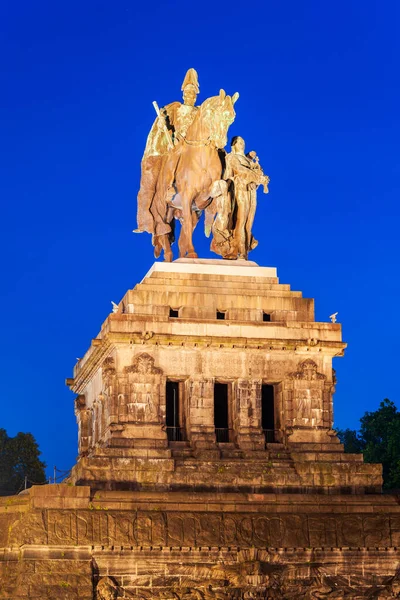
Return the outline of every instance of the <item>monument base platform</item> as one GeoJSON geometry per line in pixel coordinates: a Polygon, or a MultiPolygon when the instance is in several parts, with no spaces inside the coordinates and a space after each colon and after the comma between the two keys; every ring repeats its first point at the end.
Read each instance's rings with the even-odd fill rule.
{"type": "Polygon", "coordinates": [[[209,275],[236,276],[277,278],[277,269],[274,267],[262,267],[253,261],[239,260],[188,258],[181,258],[171,262],[155,262],[145,277],[146,278],[155,272],[160,273],[177,273],[209,275]]]}
{"type": "Polygon", "coordinates": [[[155,599],[231,599],[268,598],[286,600],[324,598],[396,598],[400,590],[399,568],[400,550],[400,509],[398,497],[387,495],[322,496],[317,494],[266,494],[121,492],[111,491],[91,492],[90,487],[73,487],[66,485],[36,486],[18,496],[0,499],[0,536],[2,551],[0,558],[0,598],[17,600],[44,599],[86,600],[118,598],[155,599]]]}

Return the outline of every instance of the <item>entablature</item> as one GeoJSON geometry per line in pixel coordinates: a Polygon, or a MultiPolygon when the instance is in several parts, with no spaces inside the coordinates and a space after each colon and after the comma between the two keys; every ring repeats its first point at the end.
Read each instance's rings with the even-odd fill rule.
{"type": "Polygon", "coordinates": [[[262,344],[258,338],[203,336],[172,336],[155,333],[151,331],[127,333],[109,333],[101,340],[94,340],[85,357],[76,364],[74,371],[74,379],[67,379],[67,384],[74,393],[82,393],[88,383],[101,366],[104,359],[120,347],[128,347],[139,346],[144,352],[145,348],[157,347],[165,349],[170,348],[205,349],[243,350],[259,351],[265,353],[276,353],[280,355],[286,353],[302,354],[306,353],[310,356],[319,356],[323,355],[332,358],[336,356],[343,356],[347,344],[343,342],[319,340],[315,338],[304,340],[296,338],[280,340],[273,338],[267,339],[263,338],[262,344]]]}

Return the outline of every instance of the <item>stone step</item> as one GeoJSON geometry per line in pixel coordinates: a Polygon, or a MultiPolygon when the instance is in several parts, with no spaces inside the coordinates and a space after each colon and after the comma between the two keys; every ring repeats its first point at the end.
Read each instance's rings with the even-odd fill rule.
{"type": "Polygon", "coordinates": [[[189,458],[193,456],[193,450],[188,441],[169,441],[169,448],[171,451],[173,458],[189,458]]]}
{"type": "Polygon", "coordinates": [[[93,460],[107,458],[107,460],[118,459],[133,459],[137,458],[142,459],[169,459],[172,457],[172,453],[170,449],[166,449],[140,448],[140,449],[129,447],[98,447],[90,454],[90,458],[95,459],[93,460]]]}
{"type": "Polygon", "coordinates": [[[268,454],[266,450],[259,450],[245,449],[241,452],[243,453],[243,458],[249,460],[254,460],[261,461],[268,460],[268,454]]]}
{"type": "Polygon", "coordinates": [[[291,457],[295,460],[299,462],[343,462],[351,463],[356,462],[363,462],[363,454],[349,454],[342,452],[334,452],[330,451],[328,452],[293,452],[291,457]]]}
{"type": "Polygon", "coordinates": [[[267,450],[268,454],[270,460],[288,460],[293,462],[292,457],[290,452],[283,450],[267,450]]]}
{"type": "MultiPolygon", "coordinates": [[[[157,287],[168,286],[173,286],[178,287],[185,286],[202,288],[206,288],[219,290],[221,287],[221,281],[217,280],[194,280],[190,278],[177,280],[172,278],[163,278],[159,277],[155,283],[151,278],[145,279],[135,287],[135,289],[140,285],[156,285],[157,287]]],[[[246,282],[246,289],[261,290],[275,290],[290,291],[290,285],[286,284],[255,282],[246,282]]],[[[229,287],[241,290],[242,292],[243,286],[243,282],[233,282],[236,284],[229,287]]],[[[226,284],[230,282],[222,282],[226,284]]]]}
{"type": "Polygon", "coordinates": [[[288,447],[288,451],[297,453],[306,452],[344,452],[344,445],[338,441],[329,443],[323,443],[291,442],[289,441],[288,447]]]}
{"type": "Polygon", "coordinates": [[[176,466],[177,472],[199,473],[204,476],[207,473],[223,473],[227,475],[235,473],[241,475],[252,476],[250,475],[259,476],[273,472],[276,474],[281,473],[291,473],[297,477],[297,473],[293,465],[290,461],[286,462],[270,461],[258,461],[256,462],[240,458],[225,457],[218,460],[213,460],[205,461],[189,459],[176,459],[176,466]]]}
{"type": "Polygon", "coordinates": [[[228,459],[242,459],[243,457],[243,453],[241,450],[237,449],[230,449],[220,448],[221,455],[221,459],[223,460],[228,459]]]}
{"type": "Polygon", "coordinates": [[[186,448],[182,449],[171,449],[171,453],[173,458],[176,459],[185,458],[189,458],[193,456],[193,450],[190,448],[186,448]]]}
{"type": "Polygon", "coordinates": [[[266,462],[272,467],[270,468],[295,468],[294,465],[293,461],[290,459],[270,459],[266,462]]]}
{"type": "Polygon", "coordinates": [[[243,452],[232,442],[221,442],[217,444],[220,451],[222,460],[229,459],[239,459],[243,458],[243,452]]]}
{"type": "Polygon", "coordinates": [[[189,484],[193,489],[197,486],[208,487],[226,488],[231,486],[236,488],[236,491],[240,491],[240,488],[250,486],[278,485],[282,488],[294,485],[300,485],[303,479],[296,473],[291,471],[268,469],[261,470],[257,472],[237,469],[233,471],[220,464],[217,470],[204,473],[196,471],[191,472],[180,468],[176,468],[173,479],[175,484],[189,484]]]}
{"type": "Polygon", "coordinates": [[[134,448],[138,450],[143,449],[157,449],[164,450],[168,449],[168,441],[165,439],[159,439],[155,440],[153,439],[139,438],[141,439],[136,438],[114,437],[108,442],[108,448],[134,448]]]}
{"type": "Polygon", "coordinates": [[[147,282],[136,285],[134,295],[139,294],[143,291],[148,294],[152,292],[159,294],[187,294],[191,293],[196,294],[200,294],[205,297],[210,296],[214,298],[221,295],[228,296],[233,296],[237,297],[240,293],[241,298],[248,296],[262,296],[266,298],[278,298],[282,297],[289,298],[302,298],[302,292],[282,290],[264,290],[261,295],[259,289],[251,289],[246,285],[243,290],[243,287],[233,288],[221,285],[217,290],[212,290],[208,288],[200,289],[192,285],[173,285],[171,284],[160,286],[157,283],[147,282]]]}
{"type": "Polygon", "coordinates": [[[179,317],[169,318],[169,306],[154,303],[148,304],[143,304],[135,303],[134,312],[125,313],[133,316],[131,320],[142,320],[150,317],[155,320],[165,322],[182,322],[193,321],[201,323],[206,322],[215,322],[221,324],[225,322],[231,322],[235,324],[252,325],[264,326],[267,331],[269,327],[291,327],[293,323],[303,322],[308,323],[312,323],[315,330],[318,326],[310,318],[306,310],[286,310],[271,308],[268,312],[273,313],[273,317],[271,321],[265,322],[261,320],[261,311],[265,310],[267,312],[266,308],[261,308],[245,309],[233,307],[227,309],[228,313],[225,319],[220,321],[216,317],[216,308],[208,306],[202,309],[188,305],[174,304],[184,309],[179,317]],[[259,311],[259,319],[252,315],[249,311],[259,311]],[[236,314],[230,313],[237,310],[236,314]],[[240,310],[244,314],[239,314],[240,310]]]}
{"type": "Polygon", "coordinates": [[[263,310],[267,312],[280,311],[297,311],[309,316],[310,320],[313,315],[313,306],[308,299],[299,297],[269,296],[262,296],[258,293],[252,294],[244,294],[240,296],[237,294],[226,294],[222,293],[218,295],[213,294],[193,293],[163,292],[158,291],[149,293],[145,290],[141,290],[128,302],[134,306],[154,306],[152,305],[178,307],[182,306],[189,307],[196,309],[200,307],[204,309],[221,310],[238,309],[259,310],[263,310]]]}
{"type": "MultiPolygon", "coordinates": [[[[190,273],[190,280],[213,281],[221,283],[230,282],[242,284],[252,283],[261,284],[259,283],[272,284],[279,284],[279,279],[276,277],[246,276],[228,274],[210,273],[206,274],[194,273],[190,273]]],[[[146,277],[147,280],[157,279],[171,279],[177,282],[189,278],[187,273],[153,271],[149,277],[146,277]]]]}

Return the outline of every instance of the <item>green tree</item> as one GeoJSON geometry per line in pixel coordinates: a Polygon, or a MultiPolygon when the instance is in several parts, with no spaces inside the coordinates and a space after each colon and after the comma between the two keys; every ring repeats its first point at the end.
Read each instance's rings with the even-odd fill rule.
{"type": "Polygon", "coordinates": [[[345,451],[354,453],[363,452],[365,463],[381,463],[383,467],[383,488],[388,489],[400,489],[400,413],[392,401],[385,399],[380,404],[379,409],[373,412],[366,412],[360,420],[361,425],[359,433],[349,429],[338,431],[338,436],[345,447],[345,451]]]}
{"type": "Polygon", "coordinates": [[[9,437],[7,433],[4,429],[0,429],[0,495],[19,493],[25,486],[25,476],[27,479],[27,486],[29,487],[34,483],[45,483],[46,479],[45,470],[46,464],[39,458],[41,453],[34,437],[31,433],[19,433],[14,437],[9,437]]]}
{"type": "Polygon", "coordinates": [[[5,429],[0,429],[0,493],[4,491],[11,490],[11,483],[13,474],[13,470],[12,466],[13,460],[11,454],[10,439],[5,429]]]}
{"type": "Polygon", "coordinates": [[[364,451],[364,447],[361,440],[358,435],[357,431],[349,429],[343,430],[337,430],[337,433],[340,440],[344,445],[345,453],[360,453],[364,451]]]}

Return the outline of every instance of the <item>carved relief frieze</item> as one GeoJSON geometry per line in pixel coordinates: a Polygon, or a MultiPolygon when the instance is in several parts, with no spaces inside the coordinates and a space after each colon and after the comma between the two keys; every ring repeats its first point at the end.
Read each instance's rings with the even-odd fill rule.
{"type": "Polygon", "coordinates": [[[319,427],[323,425],[322,393],[320,390],[306,389],[299,389],[295,394],[295,402],[293,424],[296,425],[301,425],[315,427],[319,427]]]}
{"type": "Polygon", "coordinates": [[[326,376],[318,371],[318,365],[311,359],[306,359],[300,363],[296,372],[290,373],[290,378],[293,383],[290,408],[291,412],[291,418],[290,425],[297,426],[316,427],[329,426],[329,420],[326,415],[330,405],[324,402],[324,391],[326,384],[326,376]]]}
{"type": "Polygon", "coordinates": [[[290,374],[291,378],[296,380],[315,381],[322,381],[326,380],[326,376],[323,374],[318,372],[318,368],[316,363],[311,359],[306,359],[300,363],[297,371],[290,374]]]}
{"type": "Polygon", "coordinates": [[[75,412],[78,428],[78,447],[79,455],[82,456],[86,455],[91,445],[92,437],[92,410],[86,407],[86,399],[84,395],[78,395],[75,401],[75,412]]]}
{"type": "Polygon", "coordinates": [[[207,378],[193,377],[188,380],[188,387],[189,407],[196,409],[201,409],[206,408],[213,402],[214,386],[214,378],[207,378]]]}
{"type": "Polygon", "coordinates": [[[82,456],[86,455],[88,451],[91,446],[92,438],[92,410],[88,409],[84,409],[80,411],[78,422],[78,443],[79,455],[82,456]]]}
{"type": "Polygon", "coordinates": [[[92,405],[91,414],[92,436],[93,443],[96,444],[100,440],[102,432],[102,420],[103,406],[101,398],[95,398],[92,405]]]}
{"type": "Polygon", "coordinates": [[[142,343],[149,340],[154,336],[154,332],[152,331],[143,331],[140,336],[142,340],[142,343]]]}
{"type": "Polygon", "coordinates": [[[119,590],[117,585],[112,578],[108,577],[102,577],[97,584],[96,589],[96,600],[114,600],[119,597],[119,590]]]}
{"type": "Polygon", "coordinates": [[[119,412],[120,420],[127,422],[160,422],[160,400],[163,384],[165,388],[165,380],[162,370],[154,365],[154,358],[147,353],[142,353],[135,356],[131,365],[124,367],[120,383],[119,408],[119,412]]]}
{"type": "Polygon", "coordinates": [[[203,408],[204,405],[205,389],[206,384],[204,380],[194,379],[188,379],[188,390],[189,406],[195,408],[203,408]]]}
{"type": "Polygon", "coordinates": [[[75,412],[78,428],[78,448],[79,456],[85,456],[88,452],[91,446],[93,437],[93,408],[87,408],[85,395],[79,395],[75,400],[75,412]]]}
{"type": "Polygon", "coordinates": [[[256,380],[238,379],[235,386],[236,404],[236,408],[238,420],[238,426],[253,427],[260,427],[261,415],[261,398],[262,380],[256,380]]]}
{"type": "Polygon", "coordinates": [[[75,415],[78,416],[80,411],[86,408],[86,400],[85,395],[78,395],[75,399],[75,415]]]}
{"type": "Polygon", "coordinates": [[[261,408],[262,386],[262,379],[258,380],[252,379],[250,386],[250,396],[251,400],[250,403],[250,407],[248,411],[249,425],[256,427],[260,425],[261,417],[261,408]]]}
{"type": "Polygon", "coordinates": [[[126,408],[125,416],[131,421],[158,421],[158,403],[157,396],[154,392],[153,386],[144,384],[137,383],[132,386],[128,400],[125,404],[125,410],[126,408]]]}
{"type": "Polygon", "coordinates": [[[242,600],[269,598],[288,600],[320,598],[352,599],[361,598],[397,598],[400,592],[400,571],[393,565],[390,577],[382,561],[376,571],[364,565],[370,548],[376,561],[378,548],[385,561],[389,555],[395,560],[395,549],[400,543],[400,516],[384,514],[348,514],[344,515],[224,513],[132,511],[107,511],[98,509],[88,510],[50,510],[21,515],[12,527],[8,527],[7,546],[19,547],[27,544],[55,546],[93,546],[93,559],[95,567],[95,599],[100,600],[114,600],[118,598],[178,598],[184,600],[190,598],[242,600]],[[120,576],[121,565],[101,557],[105,551],[119,556],[121,545],[134,554],[122,564],[134,566],[134,572],[128,571],[127,577],[120,576]],[[324,559],[324,552],[332,553],[332,549],[343,552],[340,567],[337,559],[324,559]],[[210,559],[200,567],[196,560],[204,555],[204,548],[210,553],[210,559]],[[147,552],[151,552],[151,577],[146,572],[147,552]],[[352,577],[347,576],[346,566],[351,559],[352,577]],[[177,562],[170,549],[182,554],[177,562]]]}
{"type": "Polygon", "coordinates": [[[110,356],[102,362],[102,386],[101,391],[95,399],[92,406],[93,412],[92,416],[93,420],[93,443],[97,443],[103,438],[109,422],[109,417],[114,414],[117,402],[117,372],[114,358],[110,356]]]}
{"type": "Polygon", "coordinates": [[[114,358],[110,357],[108,357],[103,361],[102,368],[102,373],[103,383],[105,387],[109,386],[111,383],[113,378],[116,374],[116,370],[114,358]]]}
{"type": "Polygon", "coordinates": [[[147,600],[154,599],[173,600],[287,600],[335,598],[337,600],[355,600],[359,598],[378,598],[382,600],[399,597],[400,587],[400,572],[398,567],[392,577],[381,576],[370,573],[362,573],[362,567],[351,570],[354,574],[351,578],[346,575],[346,570],[341,574],[336,565],[315,560],[288,562],[284,554],[274,551],[253,549],[239,550],[233,562],[219,561],[213,565],[203,565],[200,569],[195,565],[180,563],[179,577],[167,576],[164,570],[158,574],[150,578],[142,577],[129,577],[130,584],[121,588],[109,577],[101,578],[97,586],[97,600],[112,600],[120,597],[147,600]],[[243,553],[255,554],[247,559],[243,559],[243,553]]]}
{"type": "MultiPolygon", "coordinates": [[[[400,545],[400,518],[395,515],[345,515],[309,516],[301,514],[286,514],[279,516],[273,514],[221,513],[190,513],[142,511],[109,511],[49,511],[48,516],[41,521],[41,532],[38,539],[42,540],[44,534],[47,543],[51,545],[68,544],[87,544],[178,547],[185,546],[252,546],[256,548],[281,547],[394,547],[400,545]]],[[[19,526],[12,530],[10,540],[14,544],[26,543],[24,536],[25,529],[19,526]]],[[[33,528],[30,543],[35,543],[33,528]]]]}
{"type": "Polygon", "coordinates": [[[162,370],[154,366],[154,358],[147,353],[142,353],[135,356],[133,360],[132,365],[124,367],[124,373],[135,373],[143,375],[156,374],[162,374],[162,370]]]}
{"type": "Polygon", "coordinates": [[[250,407],[250,382],[245,379],[239,379],[236,383],[236,391],[238,403],[239,412],[243,411],[247,411],[250,407]]]}

